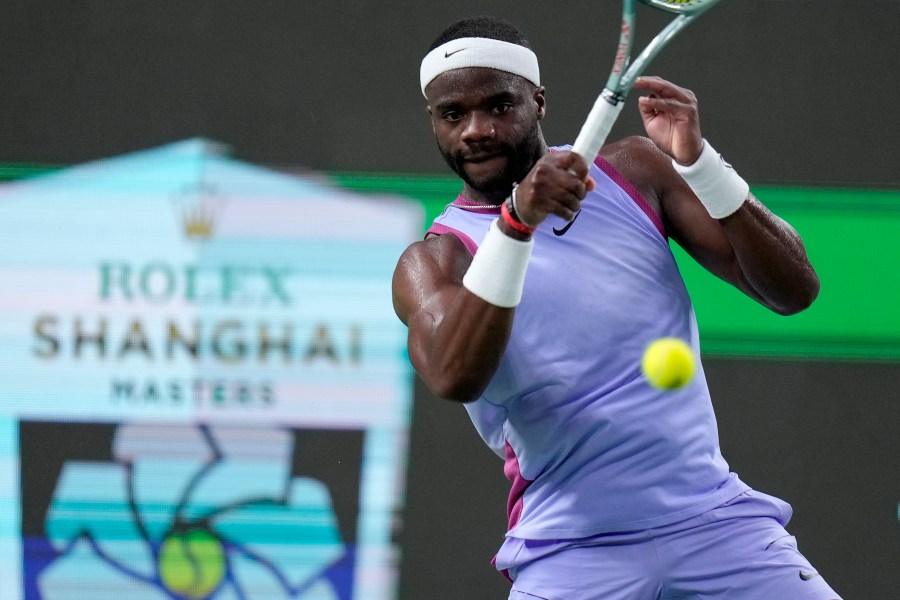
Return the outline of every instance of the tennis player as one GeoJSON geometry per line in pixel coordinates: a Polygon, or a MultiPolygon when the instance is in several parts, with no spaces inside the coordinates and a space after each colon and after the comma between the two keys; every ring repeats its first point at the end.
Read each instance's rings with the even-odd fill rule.
{"type": "Polygon", "coordinates": [[[407,349],[417,372],[437,396],[463,403],[483,440],[505,461],[504,471],[512,484],[508,505],[508,531],[494,563],[513,583],[510,599],[582,600],[713,599],[744,600],[831,600],[839,597],[804,557],[786,528],[792,508],[781,500],[752,489],[731,471],[720,453],[716,422],[702,366],[688,387],[667,393],[650,386],[639,370],[642,351],[653,340],[671,335],[689,341],[699,357],[698,333],[692,305],[668,244],[673,239],[703,266],[775,312],[786,316],[807,308],[818,295],[819,282],[796,232],[754,198],[745,182],[701,135],[696,99],[691,92],[656,77],[644,77],[634,85],[648,93],[637,101],[647,134],[608,144],[590,165],[566,147],[548,148],[539,126],[547,109],[536,56],[518,29],[492,17],[458,21],[439,36],[421,63],[421,85],[440,152],[462,180],[462,193],[437,217],[423,241],[412,244],[400,258],[393,279],[394,310],[409,329],[407,349]]]}

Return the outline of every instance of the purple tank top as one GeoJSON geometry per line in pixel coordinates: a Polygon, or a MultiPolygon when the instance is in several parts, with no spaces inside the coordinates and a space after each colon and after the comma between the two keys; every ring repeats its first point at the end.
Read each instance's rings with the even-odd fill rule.
{"type": "MultiPolygon", "coordinates": [[[[651,340],[670,335],[689,341],[699,359],[699,338],[692,305],[666,238],[662,222],[637,191],[600,157],[590,169],[598,187],[583,200],[582,211],[564,236],[553,233],[566,223],[553,216],[538,228],[520,305],[516,309],[511,338],[498,370],[481,398],[465,406],[482,439],[505,461],[504,472],[512,483],[508,506],[509,525],[507,536],[525,539],[569,539],[659,527],[696,516],[749,489],[729,469],[720,452],[716,422],[701,364],[689,386],[665,393],[650,386],[640,370],[641,355],[651,340]]],[[[429,233],[455,234],[474,252],[499,211],[482,210],[459,197],[436,219],[429,233]]]]}

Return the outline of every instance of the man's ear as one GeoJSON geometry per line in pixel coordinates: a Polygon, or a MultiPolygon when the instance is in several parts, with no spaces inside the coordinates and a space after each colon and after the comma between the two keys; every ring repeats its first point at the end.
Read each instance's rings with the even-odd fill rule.
{"type": "Polygon", "coordinates": [[[432,109],[431,108],[430,103],[426,105],[426,111],[428,115],[429,120],[432,125],[432,127],[433,133],[437,134],[436,133],[433,117],[432,109]]]}
{"type": "Polygon", "coordinates": [[[533,98],[537,108],[537,119],[539,120],[543,118],[546,113],[546,108],[545,89],[543,86],[539,86],[534,90],[533,98]]]}

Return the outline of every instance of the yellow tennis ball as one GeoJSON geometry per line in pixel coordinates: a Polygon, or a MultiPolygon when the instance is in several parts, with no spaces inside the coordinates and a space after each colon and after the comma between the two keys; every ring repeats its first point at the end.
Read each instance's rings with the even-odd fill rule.
{"type": "Polygon", "coordinates": [[[681,339],[672,337],[658,339],[651,343],[645,351],[642,360],[642,369],[649,383],[655,387],[665,390],[672,390],[681,388],[687,385],[693,377],[695,369],[695,360],[691,347],[681,339]]]}

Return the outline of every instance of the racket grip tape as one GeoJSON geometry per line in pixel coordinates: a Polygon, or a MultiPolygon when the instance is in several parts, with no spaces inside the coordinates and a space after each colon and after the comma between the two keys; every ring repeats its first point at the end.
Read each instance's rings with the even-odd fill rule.
{"type": "Polygon", "coordinates": [[[606,91],[598,97],[573,145],[572,150],[582,156],[588,164],[592,163],[610,132],[624,105],[622,100],[606,93],[606,91]]]}

